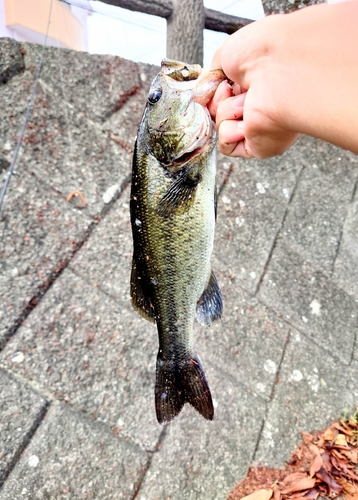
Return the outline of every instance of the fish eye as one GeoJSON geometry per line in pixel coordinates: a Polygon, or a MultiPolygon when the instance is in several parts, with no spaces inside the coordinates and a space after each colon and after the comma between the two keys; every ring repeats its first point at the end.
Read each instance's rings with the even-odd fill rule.
{"type": "Polygon", "coordinates": [[[149,94],[148,98],[148,102],[151,104],[153,104],[157,103],[160,99],[162,95],[162,90],[160,89],[156,89],[150,94],[149,94]]]}

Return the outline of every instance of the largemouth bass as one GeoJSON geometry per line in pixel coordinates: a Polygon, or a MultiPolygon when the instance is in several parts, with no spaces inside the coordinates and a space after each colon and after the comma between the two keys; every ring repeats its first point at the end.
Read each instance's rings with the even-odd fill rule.
{"type": "Polygon", "coordinates": [[[131,296],[133,307],[146,319],[157,324],[159,345],[156,368],[155,401],[156,414],[159,423],[169,422],[180,412],[185,402],[189,402],[206,419],[213,420],[214,410],[210,390],[200,361],[193,348],[193,324],[195,316],[201,324],[208,325],[222,314],[222,296],[216,279],[211,269],[210,261],[213,245],[216,214],[216,165],[215,152],[216,130],[206,106],[220,82],[226,78],[221,70],[204,73],[200,66],[168,60],[162,60],[161,70],[151,85],[148,100],[138,132],[134,154],[130,206],[134,248],[131,278],[131,296]]]}

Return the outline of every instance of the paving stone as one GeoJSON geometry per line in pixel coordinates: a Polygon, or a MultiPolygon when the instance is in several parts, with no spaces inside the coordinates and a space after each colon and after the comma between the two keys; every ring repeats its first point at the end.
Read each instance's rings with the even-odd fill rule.
{"type": "Polygon", "coordinates": [[[49,411],[44,421],[0,492],[0,500],[75,499],[117,500],[133,498],[140,482],[147,462],[147,454],[130,441],[114,437],[103,425],[97,424],[59,404],[55,404],[49,411]]]}
{"type": "Polygon", "coordinates": [[[24,65],[23,56],[20,51],[21,47],[15,40],[8,38],[0,38],[0,84],[4,84],[15,75],[23,71],[24,69],[24,65]]]}
{"type": "MultiPolygon", "coordinates": [[[[231,376],[239,384],[243,384],[253,393],[267,400],[269,399],[273,389],[286,341],[288,337],[289,325],[279,318],[255,298],[246,293],[237,283],[236,275],[221,274],[217,275],[223,295],[224,309],[222,319],[214,323],[209,327],[203,327],[197,324],[195,328],[195,339],[200,340],[202,346],[198,352],[201,358],[205,369],[207,365],[214,366],[221,377],[231,376]]],[[[213,393],[214,398],[219,397],[213,393]]]]}
{"type": "MultiPolygon", "coordinates": [[[[283,157],[266,160],[241,160],[232,161],[219,156],[219,179],[224,180],[223,172],[232,172],[226,179],[226,184],[219,198],[216,240],[217,251],[213,263],[213,268],[222,271],[229,271],[234,264],[240,271],[236,278],[243,287],[250,292],[254,293],[258,284],[278,232],[281,226],[291,192],[294,188],[299,171],[302,167],[299,162],[289,162],[283,163],[283,157]]],[[[290,152],[285,156],[294,155],[298,154],[290,152]]]]}
{"type": "MultiPolygon", "coordinates": [[[[5,479],[12,468],[26,445],[39,424],[46,410],[46,399],[26,386],[0,368],[0,489],[5,479]]],[[[18,362],[21,362],[21,355],[16,355],[18,362]]]]}
{"type": "Polygon", "coordinates": [[[270,404],[269,409],[255,458],[255,464],[268,465],[272,467],[284,466],[286,461],[301,439],[300,433],[324,429],[332,420],[340,417],[345,408],[351,411],[356,408],[358,399],[358,388],[356,382],[358,374],[358,363],[354,362],[349,367],[345,366],[325,352],[298,332],[293,330],[288,344],[279,375],[279,382],[276,387],[274,397],[270,404]]]}
{"type": "MultiPolygon", "coordinates": [[[[91,54],[53,47],[46,47],[40,79],[50,87],[55,95],[60,96],[67,102],[75,107],[77,111],[81,111],[84,117],[99,123],[106,121],[140,86],[139,71],[136,63],[117,56],[91,54]]],[[[26,70],[35,76],[43,47],[35,44],[21,43],[26,52],[24,59],[26,70]]]]}
{"type": "Polygon", "coordinates": [[[264,303],[278,313],[282,314],[285,320],[289,322],[333,355],[339,358],[347,365],[351,360],[353,347],[358,330],[358,304],[353,298],[318,271],[316,271],[280,239],[275,249],[262,283],[258,296],[264,303]]]}
{"type": "Polygon", "coordinates": [[[89,285],[69,270],[65,270],[23,324],[17,333],[0,354],[0,360],[5,366],[29,380],[37,383],[42,390],[46,390],[59,400],[67,402],[73,407],[108,425],[115,434],[128,435],[145,448],[151,449],[155,447],[162,428],[156,421],[154,406],[155,363],[157,348],[157,336],[155,327],[134,313],[128,299],[115,301],[94,286],[89,285]],[[18,351],[24,356],[21,363],[14,362],[14,357],[18,351]]]}
{"type": "Polygon", "coordinates": [[[53,277],[62,270],[64,265],[84,238],[89,227],[90,221],[84,214],[74,208],[55,192],[49,190],[32,176],[22,171],[21,175],[12,177],[3,205],[0,223],[1,244],[0,251],[0,295],[2,299],[0,303],[0,348],[22,314],[26,308],[35,306],[35,302],[31,303],[42,290],[46,288],[53,277]]]}
{"type": "Polygon", "coordinates": [[[129,206],[130,189],[128,186],[123,192],[121,197],[115,204],[100,224],[95,229],[81,249],[72,261],[70,267],[84,279],[93,285],[99,286],[103,290],[110,295],[120,300],[128,306],[129,302],[129,292],[133,247],[131,232],[129,206]]]}
{"type": "Polygon", "coordinates": [[[193,409],[186,405],[177,419],[167,426],[166,436],[160,447],[160,452],[153,455],[151,464],[137,496],[138,500],[160,500],[169,498],[173,500],[195,500],[199,499],[212,500],[224,500],[235,484],[245,476],[252,459],[265,411],[265,405],[260,398],[254,396],[231,377],[223,375],[221,370],[208,366],[206,371],[214,393],[220,394],[219,401],[213,422],[204,421],[193,409]]]}
{"type": "Polygon", "coordinates": [[[335,282],[348,293],[358,300],[358,215],[358,190],[357,190],[353,201],[348,207],[348,212],[344,224],[338,254],[334,266],[334,270],[332,278],[334,282],[335,282]]]}
{"type": "MultiPolygon", "coordinates": [[[[37,87],[34,105],[24,136],[16,167],[17,172],[27,171],[33,173],[43,182],[60,193],[66,198],[74,191],[80,191],[87,203],[86,208],[77,196],[70,203],[79,205],[84,212],[93,216],[99,214],[110,198],[106,200],[102,197],[112,188],[112,197],[118,191],[121,184],[131,171],[132,156],[123,146],[111,138],[113,134],[108,131],[103,131],[100,126],[86,118],[82,110],[66,103],[63,97],[54,93],[46,84],[40,82],[37,87]]],[[[13,78],[7,85],[0,87],[0,96],[4,106],[0,114],[0,134],[2,147],[0,151],[6,160],[11,161],[17,138],[24,119],[26,109],[33,82],[28,70],[24,75],[13,78]]],[[[125,122],[121,125],[125,128],[125,122]]]]}
{"type": "Polygon", "coordinates": [[[112,114],[109,118],[102,126],[102,130],[108,132],[112,140],[116,142],[127,150],[133,153],[135,141],[139,125],[141,121],[144,111],[150,86],[152,81],[160,70],[160,67],[142,63],[138,63],[138,67],[140,83],[140,87],[134,97],[125,102],[118,111],[112,114]]]}
{"type": "Polygon", "coordinates": [[[281,235],[289,246],[298,253],[317,270],[321,270],[330,276],[338,248],[340,237],[348,206],[352,197],[355,182],[358,172],[358,158],[354,155],[330,144],[311,138],[306,137],[301,139],[296,149],[297,160],[301,161],[305,166],[301,174],[287,213],[281,235]]]}

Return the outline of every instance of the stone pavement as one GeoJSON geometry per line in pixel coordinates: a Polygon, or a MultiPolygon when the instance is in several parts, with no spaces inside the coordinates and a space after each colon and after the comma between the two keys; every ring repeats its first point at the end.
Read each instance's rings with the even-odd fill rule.
{"type": "MultiPolygon", "coordinates": [[[[283,465],[300,439],[300,432],[322,428],[346,409],[354,409],[358,402],[358,160],[353,154],[304,136],[285,155],[265,161],[219,158],[219,208],[213,265],[224,296],[224,318],[210,328],[196,326],[195,341],[211,386],[216,409],[214,422],[206,422],[188,404],[174,423],[162,427],[156,422],[153,396],[157,337],[155,328],[135,314],[128,299],[132,244],[129,220],[129,192],[132,148],[151,80],[158,70],[154,67],[108,56],[97,56],[50,48],[46,52],[33,110],[0,219],[0,500],[58,499],[223,500],[252,464],[283,465]],[[68,195],[76,189],[86,198],[86,206],[77,195],[67,202],[68,195]]],[[[11,159],[26,109],[41,51],[39,46],[0,39],[0,166],[2,178],[11,159]]]]}

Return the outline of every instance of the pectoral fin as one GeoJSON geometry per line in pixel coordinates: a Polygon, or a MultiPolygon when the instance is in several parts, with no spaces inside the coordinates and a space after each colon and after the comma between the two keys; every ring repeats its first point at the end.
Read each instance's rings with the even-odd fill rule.
{"type": "Polygon", "coordinates": [[[133,308],[144,318],[153,323],[155,323],[155,315],[154,308],[151,302],[151,300],[145,285],[145,281],[144,277],[139,274],[135,260],[133,260],[132,267],[131,275],[130,292],[132,303],[133,308]]]}
{"type": "Polygon", "coordinates": [[[201,179],[201,174],[192,175],[191,177],[187,171],[183,171],[172,183],[167,191],[160,201],[157,208],[158,214],[167,217],[171,215],[175,211],[181,208],[188,210],[194,201],[194,197],[196,188],[201,179]]]}
{"type": "Polygon", "coordinates": [[[205,326],[211,325],[211,322],[221,317],[223,309],[223,305],[221,292],[217,280],[212,270],[208,284],[202,295],[197,303],[196,316],[199,323],[205,326]]]}

